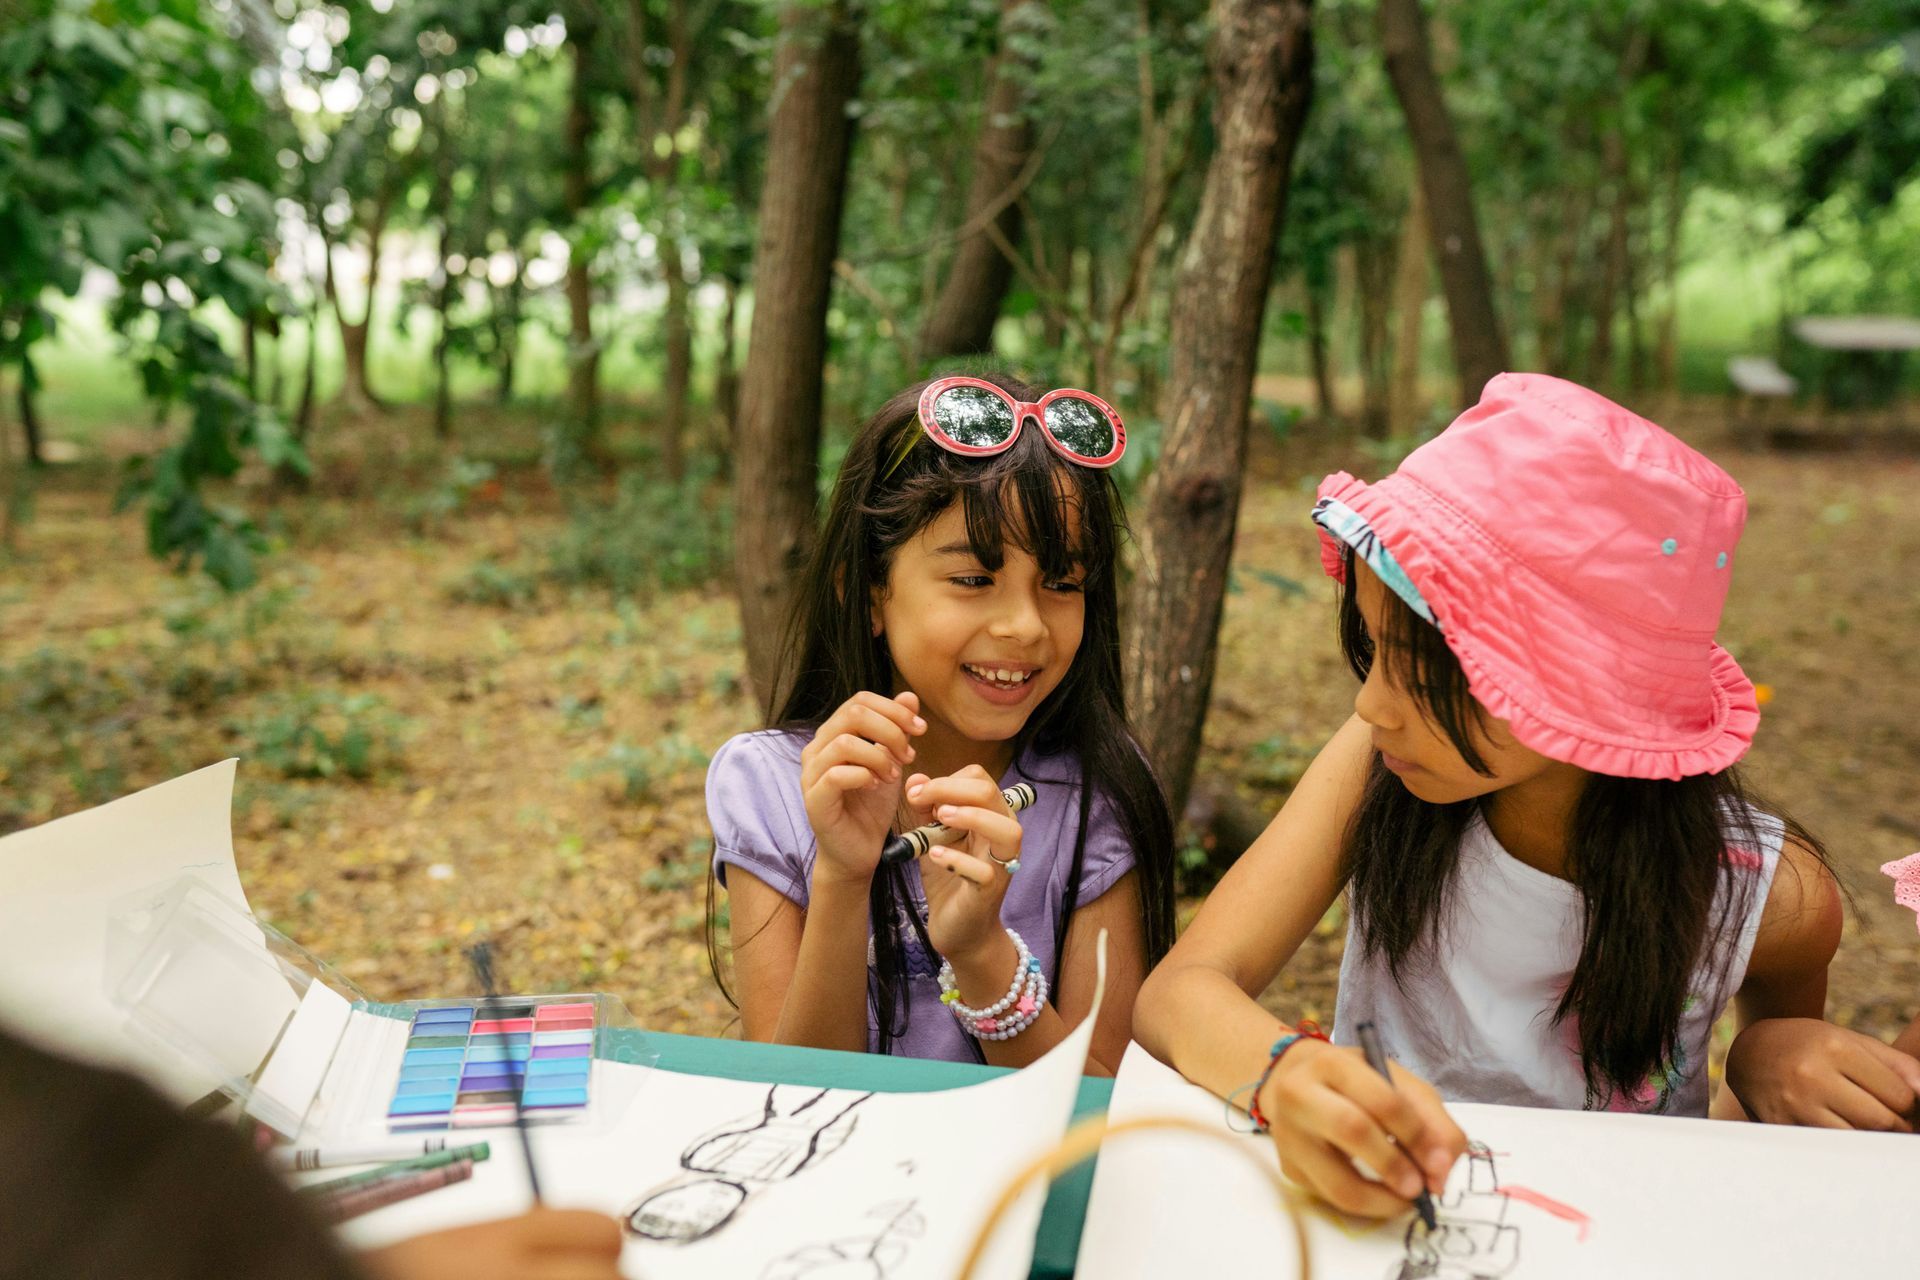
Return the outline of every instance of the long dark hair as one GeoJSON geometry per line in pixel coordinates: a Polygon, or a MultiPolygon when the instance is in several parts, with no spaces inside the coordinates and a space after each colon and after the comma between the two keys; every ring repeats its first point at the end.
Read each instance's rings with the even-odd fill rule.
{"type": "MultiPolygon", "coordinates": [[[[1675,780],[1646,780],[1590,773],[1567,832],[1567,870],[1583,901],[1583,948],[1554,1014],[1555,1025],[1574,1018],[1590,1097],[1637,1089],[1649,1075],[1675,1060],[1680,1019],[1709,942],[1737,925],[1752,907],[1753,878],[1722,873],[1729,862],[1758,854],[1773,820],[1825,864],[1824,848],[1802,826],[1756,797],[1734,768],[1675,780]]],[[[1347,830],[1345,852],[1351,911],[1366,956],[1383,956],[1395,983],[1432,959],[1442,922],[1450,919],[1461,840],[1480,811],[1480,799],[1435,805],[1413,795],[1375,756],[1361,801],[1347,830]]],[[[1485,715],[1442,633],[1389,591],[1384,635],[1370,637],[1352,588],[1355,556],[1348,549],[1339,609],[1340,641],[1348,664],[1363,682],[1383,650],[1393,683],[1413,696],[1476,772],[1492,775],[1476,745],[1485,741],[1485,715]]]]}
{"type": "MultiPolygon", "coordinates": [[[[1117,554],[1127,531],[1120,498],[1108,473],[1067,463],[1029,422],[1011,450],[985,458],[958,456],[925,439],[916,417],[923,381],[896,394],[861,427],[844,457],[821,530],[800,583],[776,682],[766,705],[768,727],[810,732],[855,692],[894,690],[895,678],[886,639],[872,635],[868,605],[876,588],[885,589],[895,552],[956,502],[962,502],[970,546],[985,568],[998,570],[1009,542],[1032,555],[1049,577],[1081,572],[1086,616],[1080,647],[1060,684],[1033,712],[1012,745],[1017,762],[1029,747],[1077,763],[1078,777],[1035,780],[1078,786],[1076,834],[1056,929],[1056,950],[1064,948],[1066,928],[1077,901],[1092,807],[1099,797],[1112,805],[1135,856],[1149,966],[1173,944],[1173,824],[1165,794],[1126,720],[1123,695],[1117,590],[1117,554]]],[[[872,881],[870,908],[875,963],[869,984],[884,1053],[906,1031],[905,961],[894,926],[908,897],[902,866],[882,866],[872,881]]],[[[1004,375],[977,373],[1021,401],[1037,399],[1034,390],[1004,375]]],[[[709,954],[717,980],[721,972],[709,910],[709,954]]],[[[922,945],[933,951],[917,912],[907,911],[922,945]]]]}

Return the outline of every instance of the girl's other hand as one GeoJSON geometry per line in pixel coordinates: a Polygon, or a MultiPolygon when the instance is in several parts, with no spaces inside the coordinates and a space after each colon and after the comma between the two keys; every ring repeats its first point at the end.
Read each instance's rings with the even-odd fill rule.
{"type": "Polygon", "coordinates": [[[939,780],[916,774],[907,780],[907,800],[916,813],[966,835],[957,847],[935,847],[929,851],[922,879],[928,905],[928,935],[936,950],[959,969],[966,960],[1003,939],[999,913],[1012,875],[1001,865],[1020,857],[1023,831],[992,776],[977,763],[939,780]]]}
{"type": "Polygon", "coordinates": [[[1295,1042],[1275,1068],[1259,1098],[1286,1175],[1345,1212],[1372,1219],[1403,1214],[1420,1191],[1443,1192],[1450,1168],[1465,1150],[1468,1139],[1448,1115],[1437,1092],[1424,1081],[1392,1064],[1392,1086],[1369,1065],[1359,1049],[1334,1046],[1318,1039],[1295,1042]],[[1355,1169],[1356,1160],[1378,1175],[1378,1182],[1355,1169]]]}
{"type": "Polygon", "coordinates": [[[1728,1052],[1726,1083],[1753,1118],[1769,1123],[1913,1133],[1916,1101],[1920,1096],[1920,1061],[1871,1037],[1813,1018],[1780,1018],[1755,1021],[1742,1032],[1728,1052]]]}
{"type": "Polygon", "coordinates": [[[820,850],[812,875],[864,883],[870,881],[899,805],[904,771],[916,755],[909,739],[927,731],[917,696],[909,690],[891,698],[863,691],[844,702],[822,725],[802,752],[801,784],[806,811],[820,850]]]}

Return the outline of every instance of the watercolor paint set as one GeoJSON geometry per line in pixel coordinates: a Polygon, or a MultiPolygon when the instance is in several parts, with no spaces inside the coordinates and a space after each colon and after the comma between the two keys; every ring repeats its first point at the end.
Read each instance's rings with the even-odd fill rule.
{"type": "Polygon", "coordinates": [[[364,1142],[395,1134],[512,1125],[517,1102],[529,1123],[604,1126],[616,1121],[594,1087],[595,1067],[608,1029],[632,1023],[619,999],[598,993],[434,999],[379,1005],[333,967],[191,877],[135,900],[116,915],[109,939],[108,993],[127,1016],[127,1033],[193,1062],[249,1114],[287,1138],[309,1143],[364,1142]]]}
{"type": "Polygon", "coordinates": [[[594,998],[552,997],[429,1002],[413,1008],[406,1047],[387,1115],[394,1130],[512,1124],[516,1098],[529,1121],[566,1120],[584,1112],[590,1104],[593,1049],[599,1025],[600,1005],[594,998]]]}

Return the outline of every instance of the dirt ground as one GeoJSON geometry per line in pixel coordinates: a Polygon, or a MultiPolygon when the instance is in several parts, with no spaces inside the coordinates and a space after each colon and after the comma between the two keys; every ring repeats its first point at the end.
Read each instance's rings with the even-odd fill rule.
{"type": "MultiPolygon", "coordinates": [[[[737,612],[725,588],[617,602],[606,591],[515,577],[565,525],[563,508],[535,466],[507,469],[443,511],[421,509],[419,475],[440,471],[406,452],[425,427],[405,418],[346,432],[312,492],[271,498],[281,543],[255,593],[234,602],[149,560],[138,514],[109,516],[113,476],[107,469],[61,469],[44,482],[14,558],[0,560],[0,832],[34,824],[225,757],[242,755],[233,830],[242,877],[257,911],[384,999],[466,990],[459,945],[479,933],[495,938],[514,987],[613,991],[647,1027],[726,1034],[732,1014],[707,971],[703,937],[708,841],[701,787],[705,752],[756,721],[745,689],[737,612]]],[[[1723,639],[1771,696],[1751,763],[1756,782],[1825,839],[1854,901],[1829,1000],[1837,1021],[1886,1035],[1920,1010],[1920,932],[1875,868],[1920,844],[1920,461],[1878,452],[1738,452],[1722,435],[1717,406],[1705,406],[1677,426],[1728,465],[1752,499],[1723,639]]],[[[1385,467],[1351,445],[1260,437],[1248,481],[1219,675],[1201,766],[1271,812],[1350,703],[1353,687],[1332,643],[1330,600],[1305,517],[1313,481],[1335,466],[1373,477],[1385,467]]],[[[1275,1008],[1328,1020],[1343,928],[1336,912],[1268,996],[1275,1008]]]]}

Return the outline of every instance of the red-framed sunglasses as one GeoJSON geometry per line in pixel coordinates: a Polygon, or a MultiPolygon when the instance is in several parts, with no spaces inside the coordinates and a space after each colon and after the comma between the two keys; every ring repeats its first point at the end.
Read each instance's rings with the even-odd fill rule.
{"type": "Polygon", "coordinates": [[[994,384],[974,377],[952,376],[929,383],[919,399],[918,418],[924,432],[943,448],[962,455],[987,456],[1010,449],[1028,417],[1036,420],[1053,449],[1074,463],[1093,468],[1109,468],[1120,460],[1126,449],[1126,431],[1118,413],[1104,400],[1071,387],[1049,391],[1036,402],[1021,402],[994,384]]]}

